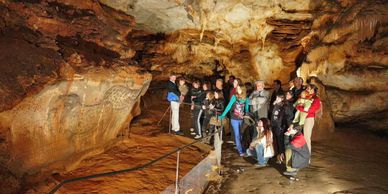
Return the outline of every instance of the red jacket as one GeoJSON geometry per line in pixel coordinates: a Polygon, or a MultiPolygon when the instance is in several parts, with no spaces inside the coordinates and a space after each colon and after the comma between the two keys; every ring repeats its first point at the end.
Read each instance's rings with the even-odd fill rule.
{"type": "Polygon", "coordinates": [[[296,109],[302,112],[308,113],[306,118],[314,118],[315,116],[316,111],[320,109],[321,105],[321,101],[320,101],[319,97],[317,97],[316,95],[312,97],[313,101],[309,109],[307,110],[309,111],[304,111],[303,106],[297,106],[296,109]]]}

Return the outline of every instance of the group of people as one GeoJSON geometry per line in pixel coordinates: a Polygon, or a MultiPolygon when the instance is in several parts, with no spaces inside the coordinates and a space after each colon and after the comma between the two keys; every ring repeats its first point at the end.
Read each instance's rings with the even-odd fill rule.
{"type": "Polygon", "coordinates": [[[231,140],[226,142],[235,144],[238,152],[241,157],[253,156],[259,162],[255,165],[260,168],[266,166],[270,158],[274,157],[279,164],[286,163],[286,170],[283,174],[292,176],[296,175],[298,169],[305,167],[310,163],[311,143],[311,138],[315,115],[321,108],[321,101],[317,95],[318,89],[314,84],[303,85],[303,79],[299,77],[290,82],[290,87],[283,91],[280,79],[273,81],[273,91],[265,90],[265,82],[262,80],[257,81],[253,84],[249,83],[243,83],[241,79],[230,76],[227,82],[222,79],[217,79],[214,84],[206,81],[202,83],[198,80],[192,82],[191,87],[188,86],[185,79],[181,77],[177,79],[176,75],[172,74],[167,85],[167,100],[171,102],[172,118],[172,130],[177,134],[183,134],[180,129],[179,120],[179,108],[181,103],[186,103],[191,106],[192,123],[191,134],[197,139],[204,137],[207,133],[211,133],[226,121],[230,121],[231,129],[231,140]],[[254,130],[249,140],[249,146],[242,145],[243,137],[243,132],[242,127],[247,117],[254,121],[254,130]]]}

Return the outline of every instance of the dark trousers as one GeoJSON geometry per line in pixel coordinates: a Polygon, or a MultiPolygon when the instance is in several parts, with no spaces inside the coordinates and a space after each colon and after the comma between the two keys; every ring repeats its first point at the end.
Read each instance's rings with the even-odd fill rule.
{"type": "Polygon", "coordinates": [[[192,110],[192,116],[191,114],[192,120],[192,124],[195,131],[197,135],[202,135],[200,120],[201,115],[202,111],[203,110],[199,107],[194,107],[194,110],[192,110]]]}

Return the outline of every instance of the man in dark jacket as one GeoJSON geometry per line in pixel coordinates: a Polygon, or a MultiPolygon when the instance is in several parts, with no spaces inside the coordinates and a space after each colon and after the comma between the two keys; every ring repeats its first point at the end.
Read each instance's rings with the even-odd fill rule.
{"type": "Polygon", "coordinates": [[[167,89],[167,99],[170,103],[172,114],[171,119],[172,127],[172,131],[176,133],[175,134],[181,135],[184,134],[180,131],[179,116],[179,110],[181,94],[178,87],[175,82],[176,80],[176,76],[175,74],[171,74],[168,82],[166,87],[167,89]]]}
{"type": "Polygon", "coordinates": [[[305,90],[306,88],[307,87],[303,86],[303,78],[299,77],[296,77],[294,80],[294,86],[291,91],[292,91],[293,97],[293,103],[294,103],[299,99],[301,92],[305,90]]]}
{"type": "Polygon", "coordinates": [[[285,134],[286,156],[286,171],[282,174],[290,176],[296,176],[297,173],[299,169],[306,167],[309,165],[310,155],[309,149],[308,149],[306,141],[302,133],[301,134],[302,127],[298,126],[295,127],[291,125],[289,129],[285,134]]]}

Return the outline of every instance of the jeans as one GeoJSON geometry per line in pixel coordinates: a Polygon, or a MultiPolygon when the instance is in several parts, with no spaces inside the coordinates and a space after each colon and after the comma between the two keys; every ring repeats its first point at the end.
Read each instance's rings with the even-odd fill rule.
{"type": "Polygon", "coordinates": [[[247,151],[248,156],[252,156],[257,158],[259,166],[260,165],[266,165],[269,159],[268,156],[266,159],[264,156],[264,146],[261,144],[257,144],[255,148],[255,149],[252,150],[248,148],[247,151]]]}
{"type": "Polygon", "coordinates": [[[179,117],[179,109],[180,103],[178,102],[172,101],[170,102],[171,104],[171,109],[172,113],[171,117],[172,131],[175,131],[176,132],[180,130],[179,117]]]}
{"type": "Polygon", "coordinates": [[[243,154],[244,153],[241,143],[240,128],[242,124],[243,120],[241,120],[231,119],[231,124],[233,129],[235,140],[235,141],[239,154],[243,154]]]}

